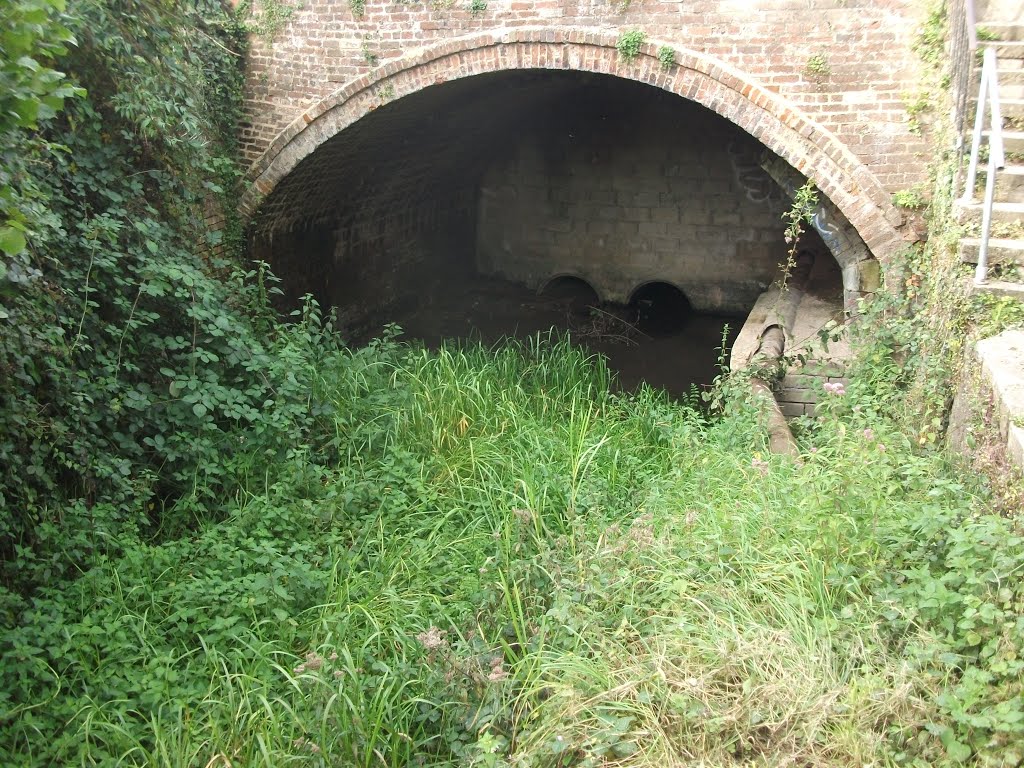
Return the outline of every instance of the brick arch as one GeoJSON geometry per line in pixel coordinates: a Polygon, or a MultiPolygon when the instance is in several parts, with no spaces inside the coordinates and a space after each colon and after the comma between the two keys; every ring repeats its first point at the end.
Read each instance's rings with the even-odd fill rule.
{"type": "MultiPolygon", "coordinates": [[[[605,30],[532,27],[498,30],[455,38],[432,47],[414,50],[353,80],[309,108],[284,129],[250,168],[246,179],[252,183],[238,205],[243,218],[252,216],[278,183],[319,146],[383,104],[437,84],[482,74],[511,70],[539,69],[584,71],[630,79],[658,87],[703,105],[741,128],[813,182],[852,225],[875,257],[883,260],[897,252],[903,241],[898,229],[904,220],[872,173],[836,137],[782,97],[760,86],[756,81],[718,59],[655,39],[644,42],[635,60],[623,61],[616,50],[616,36],[605,30]],[[657,52],[665,46],[675,51],[676,65],[667,70],[661,67],[657,52]]],[[[859,282],[854,274],[846,287],[859,282]]]]}

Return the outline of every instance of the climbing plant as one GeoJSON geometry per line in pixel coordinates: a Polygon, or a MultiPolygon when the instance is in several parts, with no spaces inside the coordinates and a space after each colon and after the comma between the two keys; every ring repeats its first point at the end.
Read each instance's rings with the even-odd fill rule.
{"type": "Polygon", "coordinates": [[[311,306],[294,327],[281,326],[265,306],[274,281],[264,270],[238,264],[239,225],[230,214],[240,177],[233,157],[245,45],[244,30],[217,0],[146,4],[120,0],[72,0],[64,10],[57,0],[20,0],[8,15],[27,30],[17,39],[30,46],[41,80],[25,75],[34,65],[3,63],[5,82],[13,82],[20,109],[4,111],[5,152],[4,214],[26,242],[9,238],[0,278],[0,580],[0,611],[16,612],[22,595],[62,574],[81,570],[135,538],[173,535],[209,519],[251,476],[262,479],[285,443],[311,423],[303,376],[312,358],[309,348],[320,332],[318,312],[311,306]],[[202,221],[211,207],[227,215],[226,228],[207,232],[202,221]],[[20,153],[21,159],[10,167],[6,158],[20,153]]]}

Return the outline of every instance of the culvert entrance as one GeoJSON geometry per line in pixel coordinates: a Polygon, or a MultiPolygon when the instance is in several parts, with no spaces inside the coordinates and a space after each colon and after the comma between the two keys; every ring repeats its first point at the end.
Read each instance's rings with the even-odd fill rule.
{"type": "Polygon", "coordinates": [[[760,165],[765,148],[736,126],[699,105],[650,86],[610,76],[568,71],[514,70],[434,85],[377,108],[326,142],[279,183],[252,222],[252,256],[269,261],[292,297],[309,293],[338,312],[347,341],[360,345],[389,323],[400,324],[408,336],[434,345],[444,338],[523,336],[555,326],[608,357],[627,387],[644,380],[678,393],[713,380],[727,320],[735,332],[786,256],[781,216],[789,201],[760,165]]]}

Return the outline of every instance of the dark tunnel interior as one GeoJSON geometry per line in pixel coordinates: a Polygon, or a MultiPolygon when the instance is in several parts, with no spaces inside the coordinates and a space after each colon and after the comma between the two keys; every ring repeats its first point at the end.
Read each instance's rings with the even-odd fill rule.
{"type": "MultiPolygon", "coordinates": [[[[398,323],[409,337],[434,346],[446,338],[475,338],[489,342],[557,327],[606,357],[626,388],[644,381],[677,393],[709,383],[718,371],[719,347],[730,344],[758,295],[773,281],[786,252],[781,215],[791,203],[759,165],[766,148],[731,123],[702,106],[656,88],[616,77],[569,71],[514,70],[441,83],[402,98],[384,103],[320,146],[279,183],[252,220],[249,233],[250,257],[270,262],[291,302],[308,293],[338,314],[341,332],[351,345],[366,343],[387,323],[398,323]]],[[[841,298],[841,277],[833,259],[826,257],[830,272],[825,284],[841,298]]],[[[802,245],[827,257],[828,250],[812,229],[802,245]]]]}

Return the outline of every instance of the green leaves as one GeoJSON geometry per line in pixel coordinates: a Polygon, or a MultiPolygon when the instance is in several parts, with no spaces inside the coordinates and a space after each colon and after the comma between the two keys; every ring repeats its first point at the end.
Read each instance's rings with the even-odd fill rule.
{"type": "MultiPolygon", "coordinates": [[[[22,252],[26,246],[26,239],[24,233],[21,228],[11,225],[0,227],[0,248],[7,256],[13,256],[22,252]]],[[[5,266],[0,274],[0,281],[6,277],[6,268],[5,266]]]]}

